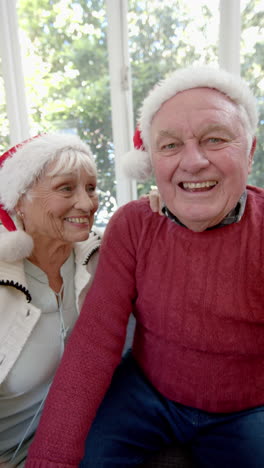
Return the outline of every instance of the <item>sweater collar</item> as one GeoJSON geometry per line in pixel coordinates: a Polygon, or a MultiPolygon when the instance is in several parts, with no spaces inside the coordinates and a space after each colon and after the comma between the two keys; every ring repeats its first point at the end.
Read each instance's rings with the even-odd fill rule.
{"type": "MultiPolygon", "coordinates": [[[[241,219],[244,213],[247,197],[247,191],[245,190],[241,196],[237,204],[226,216],[221,222],[216,225],[206,229],[207,230],[215,229],[221,227],[231,224],[236,223],[238,223],[241,219]]],[[[183,227],[186,227],[175,215],[171,213],[169,209],[164,205],[163,209],[162,207],[162,212],[170,219],[177,224],[183,227]]]]}

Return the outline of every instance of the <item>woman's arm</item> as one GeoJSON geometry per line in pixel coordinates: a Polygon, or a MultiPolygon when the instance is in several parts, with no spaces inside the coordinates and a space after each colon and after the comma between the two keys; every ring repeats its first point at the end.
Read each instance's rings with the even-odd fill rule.
{"type": "Polygon", "coordinates": [[[47,399],[42,417],[33,443],[30,449],[26,467],[77,467],[83,455],[84,443],[87,433],[96,413],[98,407],[110,383],[113,372],[120,360],[126,334],[126,328],[129,316],[132,310],[132,303],[135,297],[135,277],[136,255],[135,246],[137,242],[133,237],[125,212],[122,207],[112,218],[106,231],[101,249],[98,267],[93,284],[85,300],[81,313],[67,345],[63,357],[47,399]]]}

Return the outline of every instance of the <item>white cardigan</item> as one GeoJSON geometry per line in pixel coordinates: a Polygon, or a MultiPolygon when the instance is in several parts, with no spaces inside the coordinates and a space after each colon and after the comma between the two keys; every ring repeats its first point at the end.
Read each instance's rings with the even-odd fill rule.
{"type": "MultiPolygon", "coordinates": [[[[1,259],[1,245],[6,247],[6,240],[10,234],[0,225],[0,335],[0,384],[2,383],[16,362],[32,331],[39,319],[42,311],[32,304],[30,294],[25,276],[23,259],[16,260],[9,262],[1,259]],[[2,236],[6,237],[2,244],[1,239],[2,236]]],[[[76,308],[79,312],[86,294],[91,284],[98,260],[98,250],[101,243],[101,235],[94,230],[91,233],[87,241],[79,242],[74,245],[75,261],[75,275],[74,282],[75,286],[76,308]]],[[[6,249],[2,257],[6,257],[6,249]]]]}

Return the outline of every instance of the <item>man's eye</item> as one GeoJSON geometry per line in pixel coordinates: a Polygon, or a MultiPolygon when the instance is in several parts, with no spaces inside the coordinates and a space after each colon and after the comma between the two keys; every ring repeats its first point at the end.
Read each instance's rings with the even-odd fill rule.
{"type": "Polygon", "coordinates": [[[176,145],[175,143],[169,143],[164,145],[163,145],[161,149],[165,150],[169,149],[173,149],[177,146],[176,145]]]}
{"type": "Polygon", "coordinates": [[[222,138],[218,137],[210,137],[209,139],[208,137],[208,142],[211,143],[219,143],[224,141],[222,138]]]}
{"type": "Polygon", "coordinates": [[[64,186],[59,189],[62,191],[71,192],[72,191],[72,187],[70,186],[64,186]]]}

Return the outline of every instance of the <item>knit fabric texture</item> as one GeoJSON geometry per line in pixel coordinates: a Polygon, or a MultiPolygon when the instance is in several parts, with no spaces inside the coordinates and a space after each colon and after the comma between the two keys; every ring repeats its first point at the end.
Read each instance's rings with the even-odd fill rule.
{"type": "Polygon", "coordinates": [[[263,314],[264,294],[264,252],[263,243],[264,221],[264,190],[248,186],[248,197],[245,212],[240,222],[212,230],[196,233],[174,223],[168,218],[152,213],[146,200],[134,201],[120,208],[112,218],[105,233],[95,280],[87,296],[79,319],[66,348],[62,362],[47,400],[43,416],[28,458],[26,467],[77,467],[83,453],[85,436],[94,418],[98,407],[110,383],[113,372],[120,359],[129,315],[133,309],[137,322],[133,350],[133,354],[147,377],[162,395],[174,401],[210,412],[232,412],[264,404],[264,318],[263,314]]]}

